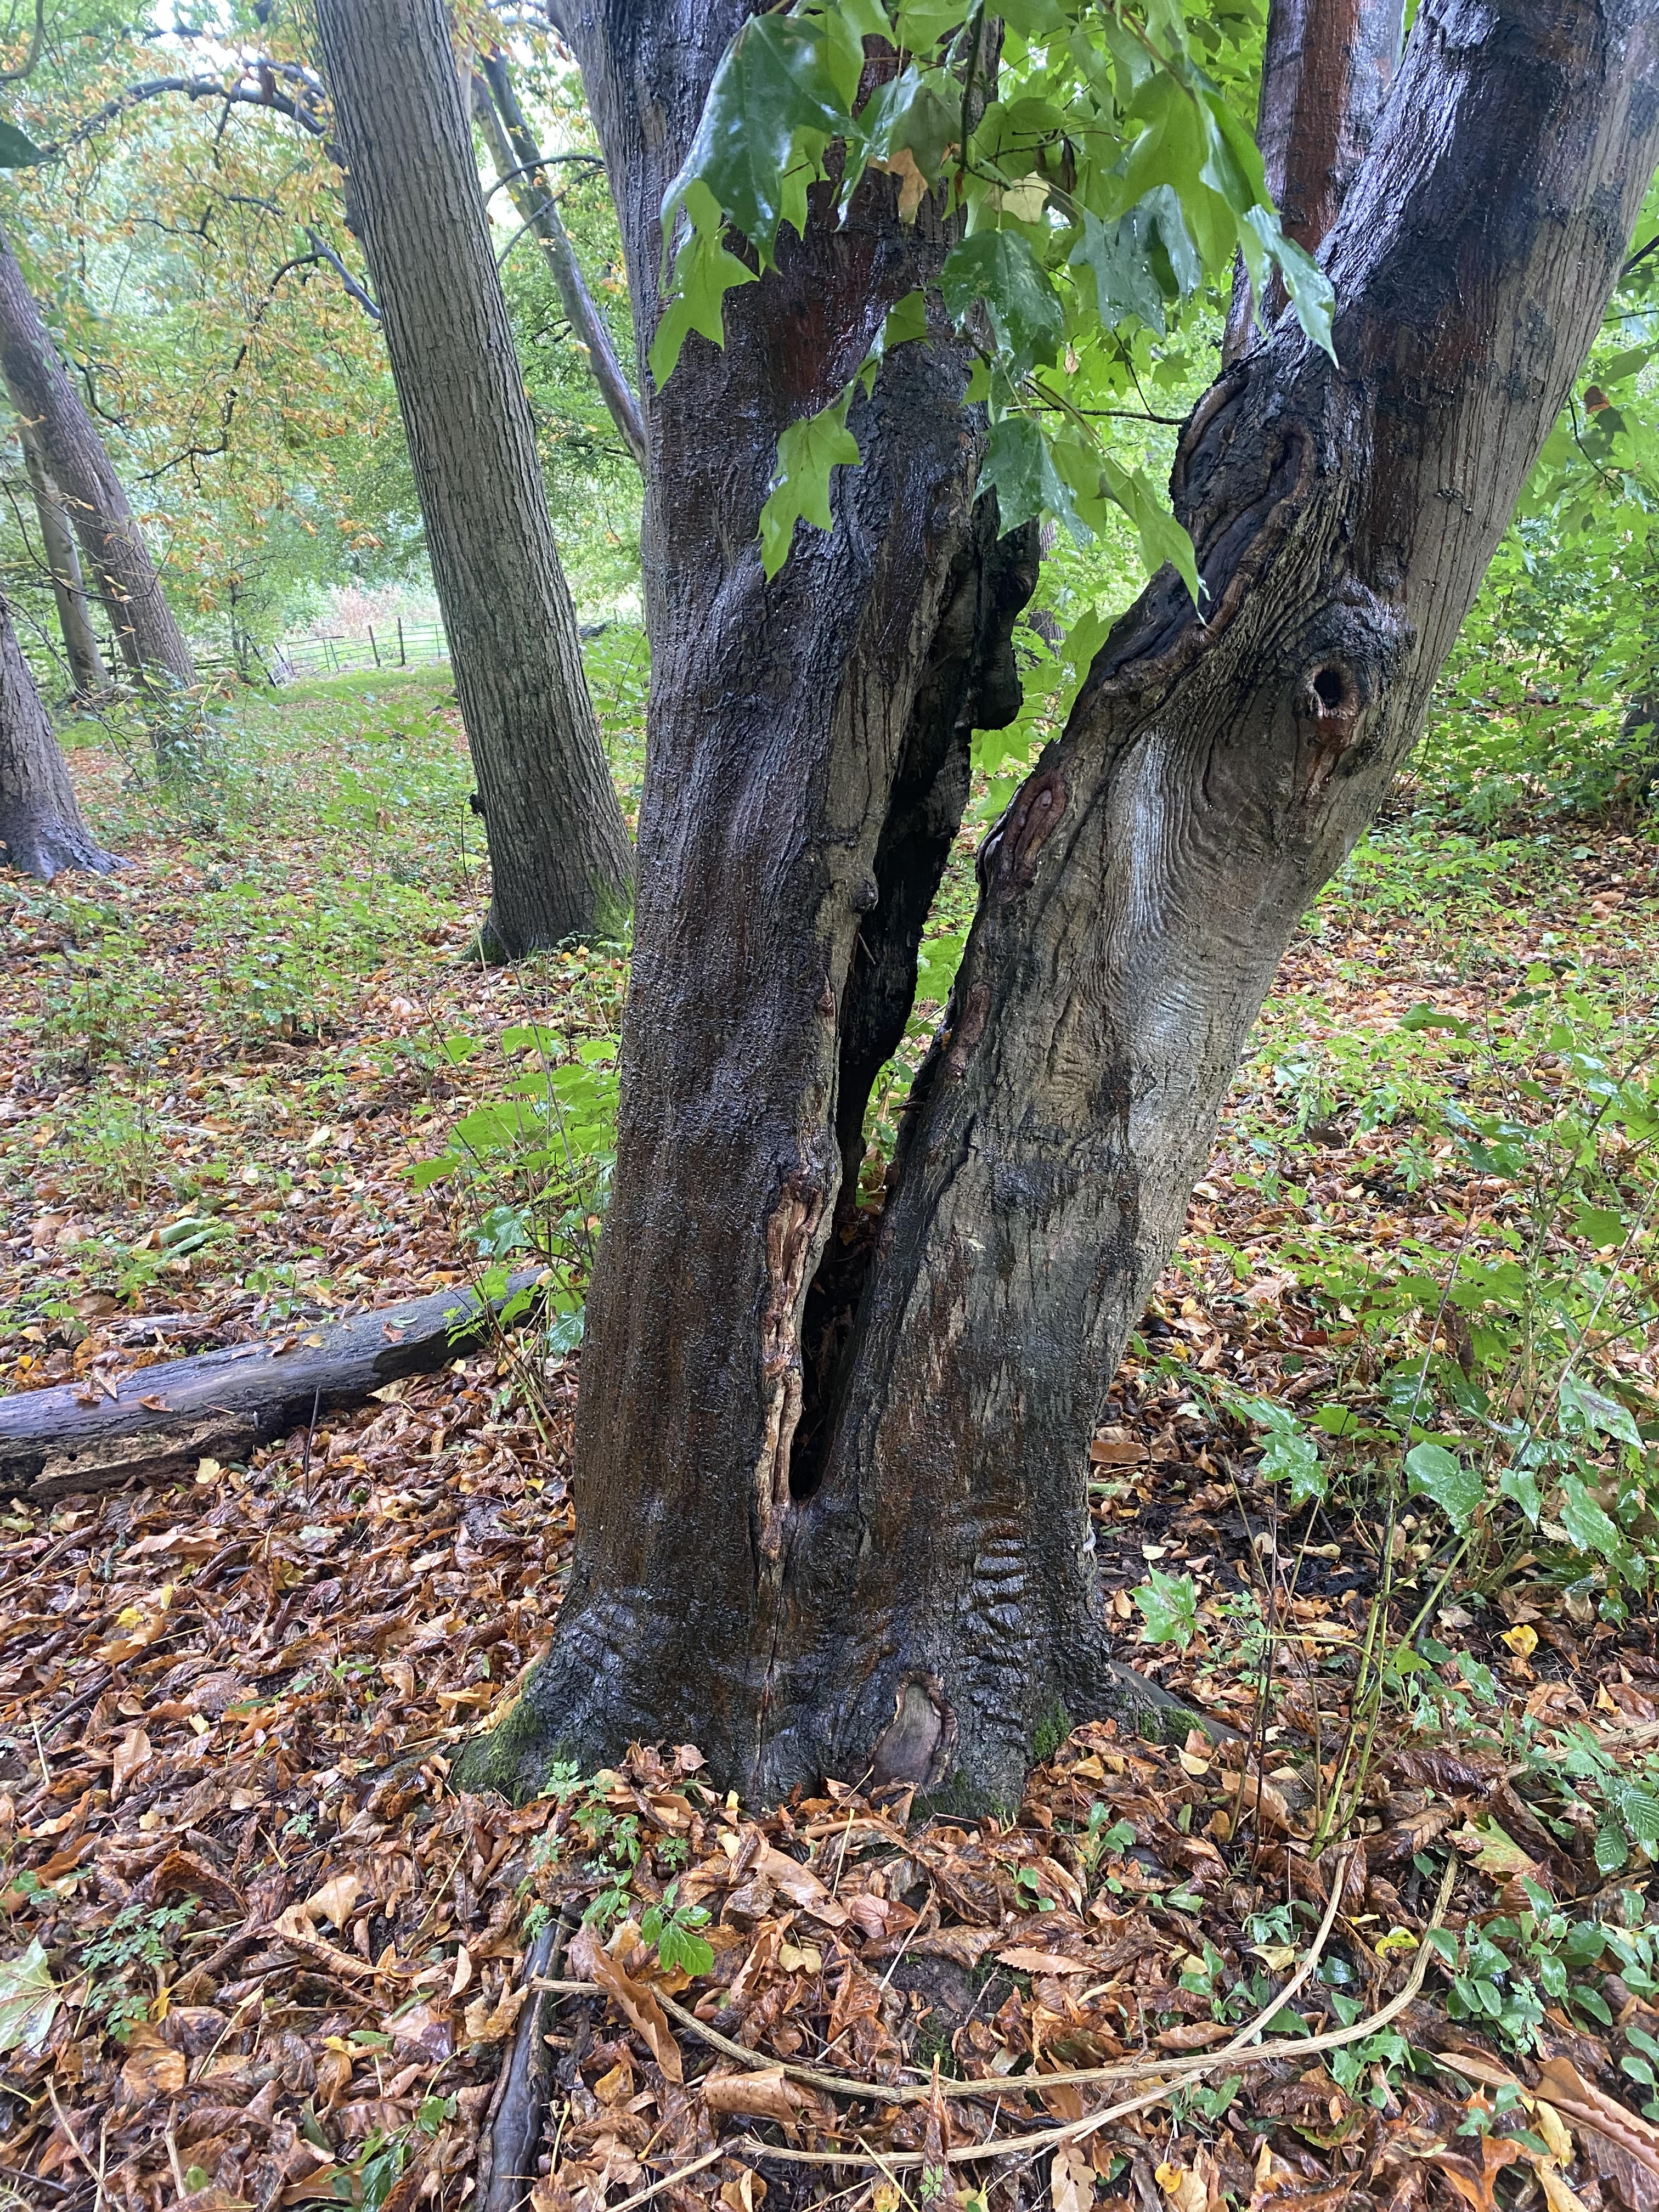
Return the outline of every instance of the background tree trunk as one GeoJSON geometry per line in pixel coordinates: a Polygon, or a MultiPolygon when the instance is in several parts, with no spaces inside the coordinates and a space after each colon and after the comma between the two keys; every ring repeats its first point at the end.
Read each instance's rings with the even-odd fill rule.
{"type": "Polygon", "coordinates": [[[551,178],[540,165],[542,157],[517,96],[506,57],[499,52],[483,58],[474,84],[474,110],[497,171],[520,218],[537,237],[574,336],[586,352],[593,377],[617,430],[635,462],[644,468],[645,434],[639,404],[618,358],[608,321],[589,290],[574,250],[557,211],[551,178]]]}
{"type": "MultiPolygon", "coordinates": [[[[1268,188],[1286,234],[1312,253],[1331,229],[1373,138],[1399,63],[1403,21],[1402,0],[1270,0],[1259,106],[1258,137],[1268,188]]],[[[1231,364],[1250,344],[1255,309],[1252,286],[1239,258],[1222,347],[1224,365],[1231,364]]],[[[1261,307],[1261,322],[1271,329],[1288,304],[1283,280],[1274,270],[1261,307]]]]}
{"type": "Polygon", "coordinates": [[[102,873],[119,865],[115,857],[97,846],[82,816],[66,764],[16,636],[9,604],[0,595],[0,842],[10,866],[46,881],[63,870],[79,869],[102,873]]]}
{"type": "MultiPolygon", "coordinates": [[[[115,637],[134,681],[143,687],[191,688],[197,680],[193,659],[169,606],[144,539],[93,422],[68,377],[7,240],[0,234],[0,370],[20,416],[37,437],[49,474],[64,498],[115,637]]],[[[188,765],[188,747],[181,748],[173,732],[158,740],[158,762],[169,774],[188,765]]]]}
{"type": "Polygon", "coordinates": [[[486,825],[494,882],[489,933],[508,957],[623,924],[631,891],[632,855],[585,683],[574,615],[549,519],[530,411],[493,258],[453,53],[440,0],[321,0],[317,18],[349,176],[349,210],[367,254],[384,324],[486,825]]]}
{"type": "Polygon", "coordinates": [[[41,534],[43,556],[50,573],[59,625],[70,674],[70,695],[76,698],[94,698],[108,691],[110,685],[87,605],[75,539],[60,495],[50,478],[35,430],[20,418],[20,440],[41,534]]]}
{"type": "MultiPolygon", "coordinates": [[[[1659,148],[1659,71],[1646,0],[1559,9],[1550,0],[1431,0],[1328,255],[1340,368],[1293,323],[1226,373],[1187,426],[1172,482],[1209,588],[1203,625],[1170,571],[1120,621],[1054,744],[981,853],[981,905],[861,1278],[836,1286],[823,1266],[842,1165],[844,1080],[931,648],[969,528],[972,422],[948,411],[960,364],[947,343],[901,349],[854,426],[866,459],[836,488],[837,529],[808,536],[770,588],[750,544],[775,425],[821,403],[860,356],[892,286],[918,279],[913,247],[861,192],[846,233],[818,224],[649,404],[648,603],[655,659],[633,992],[626,1023],[617,1185],[589,1305],[574,1497],[577,1560],[549,1659],[470,1771],[523,1786],[558,1749],[592,1763],[633,1737],[695,1739],[714,1773],[764,1796],[825,1774],[1013,1802],[1032,1753],[1114,1694],[1085,1498],[1088,1441],[1128,1332],[1176,1237],[1223,1097],[1295,920],[1376,807],[1420,728],[1436,674],[1592,337],[1659,148]],[[810,1290],[849,1318],[819,1367],[802,1350],[810,1290]]],[[[622,197],[638,328],[655,324],[653,212],[736,11],[611,4],[585,17],[580,58],[622,197]]],[[[994,647],[995,588],[979,588],[975,650],[946,657],[963,703],[994,647]]]]}

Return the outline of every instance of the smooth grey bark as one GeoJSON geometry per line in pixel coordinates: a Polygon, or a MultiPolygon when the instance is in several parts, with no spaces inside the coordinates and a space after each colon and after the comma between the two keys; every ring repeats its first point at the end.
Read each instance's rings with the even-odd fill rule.
{"type": "Polygon", "coordinates": [[[380,304],[487,832],[494,886],[488,936],[507,957],[622,926],[631,894],[633,857],[585,682],[574,614],[548,513],[530,411],[493,256],[453,49],[441,0],[319,0],[318,23],[348,178],[348,215],[364,246],[380,304]]]}
{"type": "Polygon", "coordinates": [[[46,881],[66,869],[104,873],[120,864],[100,847],[88,828],[75,794],[66,763],[16,636],[9,604],[0,594],[0,844],[9,866],[46,881]]]}
{"type": "MultiPolygon", "coordinates": [[[[1204,623],[1167,570],[1114,629],[1069,720],[980,853],[980,903],[943,1030],[915,1085],[884,1210],[837,1222],[860,1004],[899,898],[880,879],[914,799],[902,775],[975,521],[975,424],[957,410],[961,358],[942,333],[892,356],[854,424],[864,464],[836,477],[833,533],[800,532],[791,562],[767,586],[751,538],[778,428],[824,402],[860,360],[890,299],[926,278],[930,240],[901,234],[876,184],[727,303],[725,352],[693,342],[663,392],[647,392],[647,582],[654,680],[615,1190],[590,1297],[576,1440],[577,1556],[552,1647],[506,1724],[467,1755],[468,1778],[533,1789],[555,1754],[596,1763],[635,1738],[697,1741],[721,1782],[766,1796],[827,1774],[1013,1803],[1032,1752],[1115,1692],[1087,1510],[1087,1444],[1124,1343],[1173,1244],[1232,1073],[1296,919],[1358,836],[1419,732],[1439,667],[1598,324],[1659,149],[1659,57],[1649,0],[1426,0],[1394,94],[1324,257],[1335,286],[1337,368],[1289,319],[1212,387],[1183,431],[1171,488],[1209,589],[1204,623]]],[[[655,325],[655,212],[739,9],[662,0],[596,0],[572,25],[623,215],[642,343],[655,325]]],[[[934,665],[953,732],[994,690],[1002,594],[973,562],[975,623],[934,665]]],[[[955,820],[941,780],[926,865],[955,820]]]]}
{"type": "Polygon", "coordinates": [[[538,240],[574,334],[587,357],[591,371],[615,426],[635,463],[644,468],[645,433],[638,400],[623,369],[606,318],[589,290],[575,251],[559,216],[550,180],[517,94],[506,58],[498,52],[483,58],[473,84],[473,108],[498,173],[520,218],[538,240]]]}
{"type": "MultiPolygon", "coordinates": [[[[0,371],[19,414],[36,437],[48,471],[64,501],[112,629],[134,683],[150,690],[189,690],[197,682],[193,659],[173,614],[139,526],[87,410],[70,381],[8,240],[0,234],[0,371]]],[[[170,774],[190,764],[173,731],[158,741],[158,762],[170,774]]]]}
{"type": "Polygon", "coordinates": [[[97,697],[108,691],[110,684],[88,611],[74,535],[59,494],[49,477],[37,434],[29,423],[19,418],[20,441],[41,535],[43,556],[49,573],[66,658],[70,668],[71,696],[76,698],[97,697]]]}

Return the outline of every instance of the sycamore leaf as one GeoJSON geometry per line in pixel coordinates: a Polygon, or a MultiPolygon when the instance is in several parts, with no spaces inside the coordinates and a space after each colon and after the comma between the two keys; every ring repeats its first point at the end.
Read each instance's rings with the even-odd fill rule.
{"type": "Polygon", "coordinates": [[[1042,514],[1051,514],[1066,521],[1074,538],[1085,535],[1079,523],[1070,489],[1056,469],[1053,452],[1039,422],[1024,412],[1006,415],[991,427],[981,471],[981,485],[996,490],[1000,529],[1007,532],[1042,514]]]}
{"type": "Polygon", "coordinates": [[[1329,278],[1306,251],[1280,231],[1276,216],[1269,207],[1255,207],[1248,211],[1243,220],[1280,270],[1297,316],[1307,335],[1335,362],[1331,322],[1334,295],[1329,278]]]}
{"type": "Polygon", "coordinates": [[[1054,362],[1064,334],[1064,308],[1030,242],[1016,230],[988,230],[960,241],[948,254],[940,270],[939,285],[953,322],[960,325],[976,303],[982,301],[992,324],[1008,375],[1017,379],[1039,362],[1054,362]]]}
{"type": "Polygon", "coordinates": [[[659,388],[673,369],[686,336],[694,330],[718,346],[724,347],[722,303],[726,290],[758,281],[756,274],[721,245],[721,210],[706,185],[696,179],[687,187],[684,204],[690,225],[675,260],[671,298],[653,337],[647,359],[651,374],[659,388]]]}
{"type": "Polygon", "coordinates": [[[767,262],[791,195],[789,172],[800,164],[815,169],[824,144],[852,125],[836,76],[844,73],[844,58],[820,21],[776,11],[750,16],[734,37],[715,71],[691,149],[664,198],[665,232],[694,182],[700,181],[713,195],[726,219],[749,238],[767,262]]]}
{"type": "Polygon", "coordinates": [[[764,572],[769,580],[776,574],[788,556],[797,519],[827,531],[833,526],[829,498],[830,471],[836,465],[858,464],[860,451],[845,421],[851,388],[827,408],[788,427],[779,439],[777,477],[760,515],[760,531],[764,572]]]}
{"type": "Polygon", "coordinates": [[[1196,606],[1201,593],[1191,538],[1139,471],[1127,471],[1108,456],[1102,460],[1107,493],[1124,511],[1136,528],[1143,562],[1149,574],[1154,574],[1166,562],[1176,568],[1196,606]]]}
{"type": "Polygon", "coordinates": [[[1084,234],[1073,248],[1068,261],[1073,267],[1088,267],[1094,275],[1101,322],[1112,328],[1133,315],[1161,336],[1166,328],[1163,295],[1147,258],[1146,240],[1151,226],[1151,216],[1144,202],[1113,224],[1104,224],[1086,209],[1082,211],[1084,234]]]}

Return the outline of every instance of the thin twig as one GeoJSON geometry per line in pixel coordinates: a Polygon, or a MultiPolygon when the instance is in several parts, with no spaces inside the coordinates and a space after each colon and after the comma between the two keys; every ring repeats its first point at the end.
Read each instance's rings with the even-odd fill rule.
{"type": "MultiPolygon", "coordinates": [[[[1154,2073],[1173,2084],[1188,2076],[1201,2076],[1221,2061],[1244,2054],[1241,2063],[1254,2066],[1272,2059],[1337,2046],[1352,2039],[1347,2031],[1337,2031],[1334,2044],[1327,2037],[1280,2038],[1247,2052],[1243,2050],[1299,1992],[1316,1967],[1337,1915],[1352,1851],[1334,1872],[1322,1923],[1295,1975],[1224,2045],[1212,2053],[1152,2057],[1146,2063],[1121,2062],[1110,2065],[983,2081],[940,2079],[936,2086],[939,2096],[982,2100],[1006,2097],[1010,2092],[1145,2081],[1154,2073]]],[[[934,2094],[934,2086],[874,2082],[792,2064],[750,2049],[718,2033],[659,1990],[654,1993],[668,2014],[701,2040],[753,2070],[781,2071],[787,2077],[826,2093],[896,2104],[924,2102],[934,2094]]],[[[1413,1998],[1427,1971],[1429,1948],[1425,1942],[1410,1980],[1389,2008],[1357,2032],[1366,2034],[1413,1998]]],[[[569,1994],[599,1994],[597,1984],[537,1981],[532,1984],[569,1994]]],[[[1452,1861],[1430,1926],[1439,1924],[1458,1862],[1452,1861]]]]}

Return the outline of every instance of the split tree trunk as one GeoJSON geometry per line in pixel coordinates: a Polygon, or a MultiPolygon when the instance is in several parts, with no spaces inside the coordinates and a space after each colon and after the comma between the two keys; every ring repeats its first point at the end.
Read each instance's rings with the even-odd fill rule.
{"type": "Polygon", "coordinates": [[[110,684],[88,611],[75,538],[60,496],[48,473],[35,429],[20,418],[20,440],[41,534],[43,554],[50,575],[70,679],[70,695],[76,699],[95,698],[108,691],[110,684]]]}
{"type": "Polygon", "coordinates": [[[0,844],[9,866],[46,881],[66,869],[105,873],[120,864],[94,839],[81,813],[66,764],[18,641],[7,601],[0,595],[0,844]]]}
{"type": "Polygon", "coordinates": [[[348,174],[349,218],[364,246],[380,303],[484,817],[494,881],[489,934],[508,957],[622,926],[631,895],[632,855],[585,682],[574,614],[549,519],[530,410],[493,258],[453,49],[440,0],[319,0],[318,21],[348,174]]]}
{"type": "Polygon", "coordinates": [[[535,234],[569,322],[616,428],[635,463],[645,467],[645,434],[638,401],[621,365],[607,319],[590,293],[574,247],[557,210],[550,179],[519,100],[506,58],[499,52],[483,58],[474,85],[474,110],[493,161],[522,222],[535,234]]]}
{"type": "MultiPolygon", "coordinates": [[[[21,418],[38,439],[46,467],[64,501],[113,634],[134,683],[151,690],[190,690],[197,681],[193,659],[166,599],[145,541],[90,416],[70,381],[8,240],[0,234],[0,371],[21,418]]],[[[191,750],[172,729],[156,738],[158,764],[173,775],[191,765],[191,750]]]]}
{"type": "MultiPolygon", "coordinates": [[[[615,1193],[590,1300],[577,1439],[577,1559],[551,1652],[468,1774],[534,1788],[556,1753],[592,1762],[635,1738],[696,1740],[721,1781],[765,1796],[821,1776],[910,1781],[941,1796],[1013,1802],[1033,1751],[1112,1694],[1086,1502],[1087,1443],[1122,1347],[1177,1234],[1231,1077],[1296,918],[1357,838],[1420,729],[1437,672],[1601,317],[1659,146],[1659,70],[1646,0],[1426,0],[1380,131],[1325,255],[1337,296],[1337,368],[1287,319],[1200,403],[1181,441],[1172,489],[1209,588],[1205,624],[1167,570],[1114,629],[1071,716],[980,854],[981,900],[944,1031],[923,1071],[861,1285],[832,1284],[852,1253],[834,1231],[868,992],[915,908],[882,876],[926,874],[951,811],[943,769],[932,816],[908,774],[938,698],[952,741],[994,660],[1004,593],[970,551],[975,426],[952,409],[961,363],[945,341],[899,349],[854,422],[866,460],[837,481],[836,532],[805,538],[769,588],[751,537],[777,427],[830,396],[920,260],[872,185],[842,233],[818,222],[775,274],[729,298],[724,356],[699,343],[647,409],[653,720],[615,1193]],[[944,647],[957,595],[972,590],[974,648],[944,647]]],[[[580,58],[623,209],[641,334],[654,327],[655,210],[738,9],[611,0],[582,16],[580,58]]]]}

